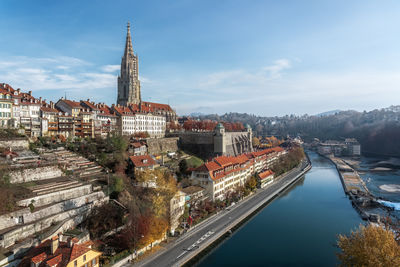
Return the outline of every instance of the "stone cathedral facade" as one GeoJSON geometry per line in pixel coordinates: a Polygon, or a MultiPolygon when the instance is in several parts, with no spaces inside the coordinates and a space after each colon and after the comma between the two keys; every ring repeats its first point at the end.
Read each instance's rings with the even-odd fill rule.
{"type": "Polygon", "coordinates": [[[139,79],[138,56],[135,54],[133,49],[129,22],[128,22],[125,48],[121,63],[120,75],[118,77],[118,84],[117,107],[125,107],[129,109],[131,113],[149,114],[156,115],[160,115],[165,117],[167,123],[177,121],[177,116],[175,111],[167,104],[155,103],[142,101],[141,96],[141,88],[139,79]]]}
{"type": "Polygon", "coordinates": [[[139,104],[141,101],[141,96],[138,65],[138,57],[134,54],[131,37],[130,30],[130,26],[129,21],[127,27],[127,32],[125,49],[124,54],[122,58],[121,65],[120,74],[118,77],[118,91],[117,104],[125,106],[129,104],[139,104]]]}

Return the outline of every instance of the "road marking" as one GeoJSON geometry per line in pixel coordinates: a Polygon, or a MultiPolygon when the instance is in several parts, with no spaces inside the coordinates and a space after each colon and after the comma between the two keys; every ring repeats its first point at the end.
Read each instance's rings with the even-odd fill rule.
{"type": "Polygon", "coordinates": [[[183,249],[184,251],[175,259],[179,259],[180,258],[188,252],[189,252],[196,248],[196,249],[199,248],[199,244],[209,237],[214,233],[213,231],[209,231],[199,239],[189,247],[183,249]]]}

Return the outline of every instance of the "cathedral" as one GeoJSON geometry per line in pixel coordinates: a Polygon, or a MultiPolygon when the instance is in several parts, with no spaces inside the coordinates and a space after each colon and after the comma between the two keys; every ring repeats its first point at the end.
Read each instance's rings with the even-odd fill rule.
{"type": "Polygon", "coordinates": [[[167,104],[154,103],[142,101],[141,96],[141,88],[139,79],[138,58],[133,49],[129,22],[128,22],[125,48],[121,63],[120,75],[118,77],[118,87],[117,106],[124,106],[130,109],[134,113],[148,113],[165,116],[167,122],[175,122],[177,118],[175,111],[167,104]]]}
{"type": "Polygon", "coordinates": [[[125,49],[121,64],[120,74],[118,77],[118,93],[117,104],[125,106],[128,104],[139,104],[141,101],[140,87],[140,83],[138,75],[138,57],[134,54],[130,32],[130,25],[128,21],[125,49]]]}

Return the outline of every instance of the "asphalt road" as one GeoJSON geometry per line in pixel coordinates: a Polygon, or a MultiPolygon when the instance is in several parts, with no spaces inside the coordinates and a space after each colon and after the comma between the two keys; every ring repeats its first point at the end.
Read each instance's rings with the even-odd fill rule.
{"type": "Polygon", "coordinates": [[[208,243],[214,238],[226,232],[226,228],[234,221],[240,218],[255,206],[272,198],[293,182],[297,175],[308,165],[305,161],[301,166],[291,171],[281,178],[275,181],[267,187],[263,189],[258,189],[256,193],[250,197],[236,204],[229,210],[225,210],[189,231],[184,235],[175,241],[169,244],[161,250],[147,258],[133,265],[129,263],[123,266],[176,266],[181,264],[186,259],[199,253],[199,247],[203,246],[208,243]]]}

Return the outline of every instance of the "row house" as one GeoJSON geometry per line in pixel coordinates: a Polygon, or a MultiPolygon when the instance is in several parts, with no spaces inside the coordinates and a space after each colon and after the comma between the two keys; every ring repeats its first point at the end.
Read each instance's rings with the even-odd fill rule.
{"type": "Polygon", "coordinates": [[[17,116],[17,124],[21,127],[25,129],[25,134],[28,136],[34,136],[36,137],[41,136],[41,131],[42,127],[40,115],[40,108],[42,104],[42,99],[33,98],[31,90],[27,93],[20,93],[20,97],[14,99],[17,101],[13,103],[15,106],[19,106],[19,121],[17,116]]]}
{"type": "Polygon", "coordinates": [[[136,111],[130,106],[113,105],[112,108],[115,112],[118,117],[117,127],[122,135],[132,135],[138,133],[142,133],[147,132],[150,137],[165,137],[166,121],[166,117],[159,115],[155,115],[151,113],[141,113],[136,111]]]}
{"type": "Polygon", "coordinates": [[[73,128],[74,136],[83,138],[87,137],[94,138],[94,122],[93,113],[89,110],[91,109],[86,107],[79,102],[62,98],[54,105],[62,111],[73,117],[73,123],[74,121],[73,128]]]}
{"type": "Polygon", "coordinates": [[[97,121],[99,121],[100,127],[100,132],[103,137],[108,135],[109,133],[117,131],[117,115],[113,112],[111,108],[103,103],[98,103],[100,104],[96,104],[96,106],[99,110],[99,111],[97,115],[97,121]]]}
{"type": "Polygon", "coordinates": [[[20,89],[15,90],[7,84],[3,83],[0,86],[0,126],[5,127],[24,128],[27,136],[49,136],[62,135],[65,137],[72,137],[76,136],[83,137],[107,136],[110,132],[118,132],[123,135],[130,135],[147,132],[152,137],[164,137],[167,121],[176,121],[176,113],[169,105],[146,102],[141,102],[138,104],[132,104],[128,106],[117,106],[113,105],[111,108],[103,103],[96,104],[89,100],[79,102],[62,98],[56,103],[51,102],[48,104],[40,98],[33,97],[31,90],[27,93],[21,92],[20,89]]]}
{"type": "Polygon", "coordinates": [[[108,106],[103,103],[96,104],[88,99],[85,101],[81,101],[80,104],[91,112],[92,112],[94,131],[94,136],[99,136],[106,137],[108,134],[117,130],[116,125],[117,127],[117,117],[112,110],[108,106]]]}
{"type": "Polygon", "coordinates": [[[13,104],[12,97],[12,93],[4,89],[0,88],[0,127],[6,127],[11,125],[13,116],[12,108],[13,104]]]}
{"type": "Polygon", "coordinates": [[[214,158],[193,170],[190,178],[193,184],[203,187],[205,189],[205,193],[212,201],[225,199],[226,194],[230,191],[232,191],[239,187],[243,186],[252,175],[259,173],[270,168],[274,162],[287,152],[282,147],[277,147],[275,148],[267,149],[240,155],[235,157],[231,156],[221,156],[214,158]]]}
{"type": "Polygon", "coordinates": [[[43,122],[44,120],[45,122],[46,123],[42,123],[42,135],[45,136],[55,136],[59,134],[58,129],[59,131],[58,122],[58,118],[60,111],[58,110],[54,107],[54,103],[51,101],[49,105],[45,103],[44,103],[40,109],[40,114],[43,122]]]}
{"type": "Polygon", "coordinates": [[[3,113],[2,114],[2,118],[9,117],[7,125],[3,122],[3,126],[8,126],[16,128],[24,128],[26,135],[31,136],[41,136],[42,132],[42,121],[40,115],[40,108],[43,102],[41,98],[37,99],[32,96],[32,92],[24,93],[20,91],[20,89],[15,90],[9,84],[2,83],[0,85],[0,89],[3,95],[1,108],[3,113]]]}
{"type": "Polygon", "coordinates": [[[150,113],[156,115],[164,116],[166,119],[167,123],[171,122],[175,122],[177,121],[177,117],[176,112],[172,109],[170,105],[166,104],[156,103],[142,101],[137,104],[130,104],[130,106],[129,106],[132,110],[132,111],[140,113],[150,113]]]}

